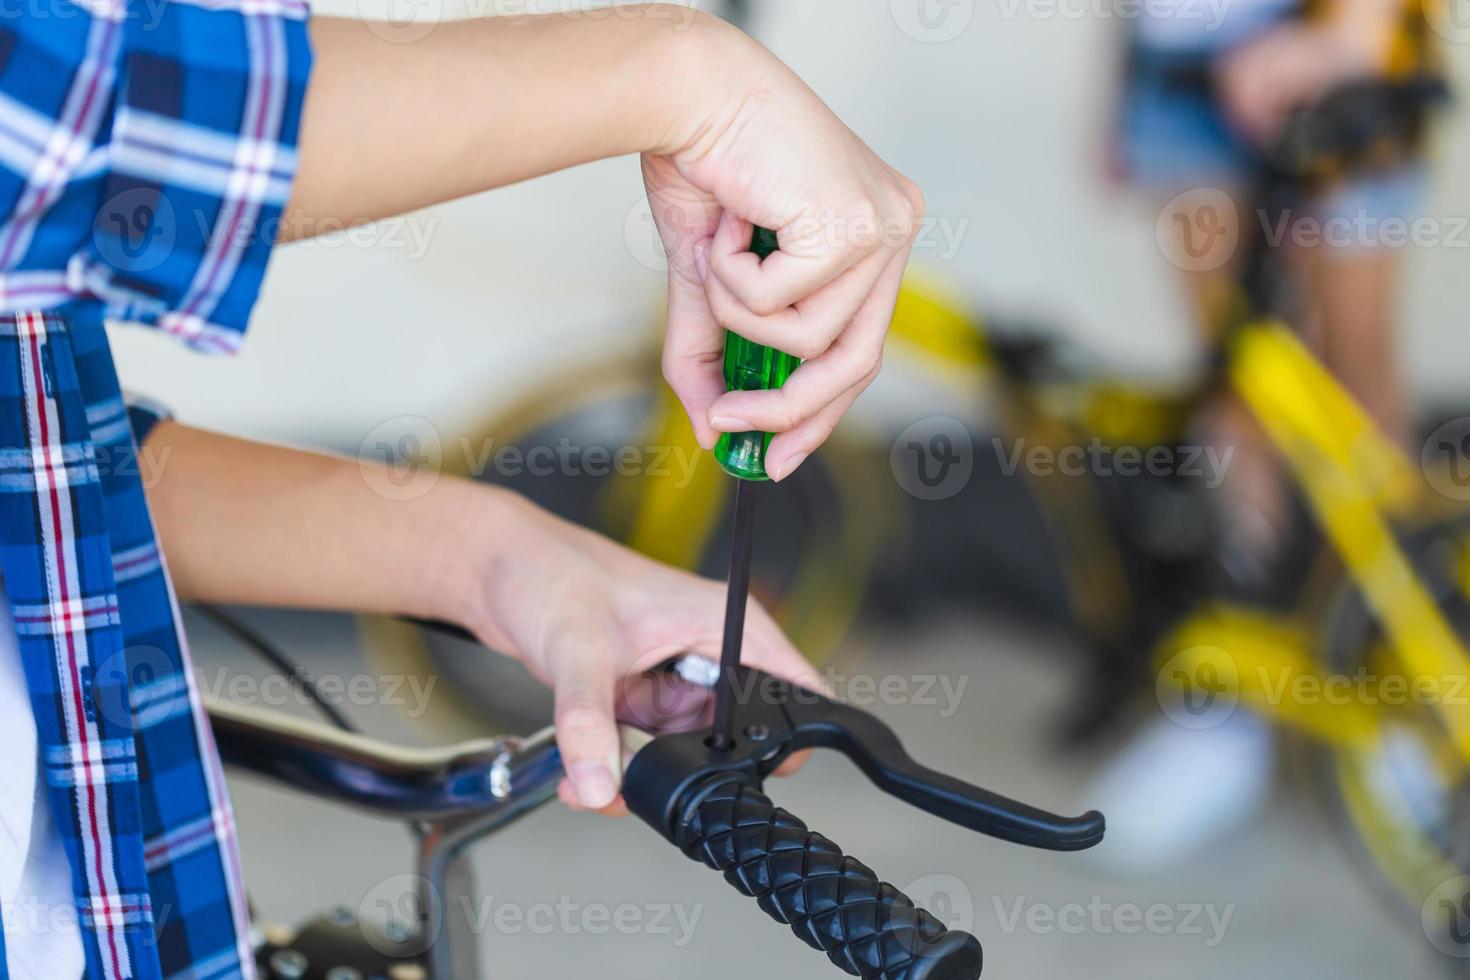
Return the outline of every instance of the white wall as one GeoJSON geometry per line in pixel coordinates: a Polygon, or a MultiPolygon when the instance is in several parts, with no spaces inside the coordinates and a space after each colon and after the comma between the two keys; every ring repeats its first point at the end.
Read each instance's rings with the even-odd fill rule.
{"type": "MultiPolygon", "coordinates": [[[[247,434],[350,447],[382,420],[403,414],[424,415],[451,429],[522,392],[543,371],[642,341],[656,328],[662,276],[648,267],[650,240],[637,212],[641,194],[635,160],[621,158],[427,211],[379,230],[377,243],[308,242],[278,251],[244,351],[233,359],[202,359],[134,328],[114,331],[125,384],[167,400],[185,419],[247,434]]],[[[917,41],[897,25],[916,0],[856,4],[849,0],[758,1],[756,32],[881,153],[924,187],[931,216],[964,233],[954,257],[939,262],[938,248],[920,254],[993,308],[1040,311],[1098,347],[1119,365],[1166,371],[1185,363],[1191,349],[1180,307],[1154,242],[1153,215],[1105,186],[1096,163],[1106,115],[1112,23],[1086,11],[1106,5],[1088,0],[985,2],[951,0],[950,16],[973,17],[960,35],[942,44],[917,41]]],[[[1470,346],[1464,342],[1470,247],[1414,252],[1408,342],[1412,373],[1430,396],[1470,393],[1470,346]]],[[[1470,216],[1470,131],[1462,108],[1446,135],[1430,211],[1441,216],[1470,216]]],[[[1461,89],[1470,92],[1470,43],[1451,50],[1461,89]]],[[[342,0],[317,9],[349,15],[369,5],[342,0]]],[[[888,397],[917,395],[892,379],[888,397]]]]}

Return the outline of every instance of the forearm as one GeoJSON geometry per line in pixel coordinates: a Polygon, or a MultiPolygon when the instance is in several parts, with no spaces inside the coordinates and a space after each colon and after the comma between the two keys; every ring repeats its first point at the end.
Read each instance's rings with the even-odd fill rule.
{"type": "Polygon", "coordinates": [[[480,598],[478,575],[500,548],[508,549],[517,524],[513,515],[522,504],[509,493],[461,480],[441,477],[427,492],[411,500],[392,500],[373,489],[388,485],[377,465],[246,441],[165,421],[155,428],[145,443],[149,458],[161,461],[147,496],[175,585],[182,599],[406,614],[480,624],[472,608],[480,598]]]}
{"type": "Polygon", "coordinates": [[[309,237],[327,226],[370,220],[493,188],[588,161],[688,142],[706,122],[699,111],[733,83],[743,52],[758,50],[754,43],[714,18],[677,5],[643,5],[577,16],[566,14],[485,18],[436,24],[424,38],[398,43],[385,39],[366,22],[320,17],[311,24],[315,61],[300,134],[300,165],[281,232],[282,240],[309,237]]]}

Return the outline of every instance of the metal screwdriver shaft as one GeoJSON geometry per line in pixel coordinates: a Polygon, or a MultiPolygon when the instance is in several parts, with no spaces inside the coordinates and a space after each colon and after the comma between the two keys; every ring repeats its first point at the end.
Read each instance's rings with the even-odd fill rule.
{"type": "Polygon", "coordinates": [[[736,687],[736,670],[740,662],[746,610],[748,602],[755,523],[758,482],[739,480],[736,489],[725,615],[722,640],[719,683],[717,688],[713,726],[716,747],[724,748],[734,744],[733,722],[736,687]]]}
{"type": "MultiPolygon", "coordinates": [[[[772,436],[765,432],[722,433],[713,452],[720,466],[737,479],[725,616],[721,654],[721,668],[716,691],[712,743],[721,750],[734,745],[733,721],[737,666],[739,667],[748,599],[755,524],[757,483],[770,479],[765,469],[765,454],[772,436]]],[[[780,387],[801,362],[797,357],[750,341],[727,330],[722,372],[728,391],[766,390],[780,387]]],[[[779,248],[776,233],[757,227],[753,233],[750,250],[762,261],[779,248]]]]}

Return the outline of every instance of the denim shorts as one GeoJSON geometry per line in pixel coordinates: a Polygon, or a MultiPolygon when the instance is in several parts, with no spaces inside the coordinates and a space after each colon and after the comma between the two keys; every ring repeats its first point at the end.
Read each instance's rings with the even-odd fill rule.
{"type": "MultiPolygon", "coordinates": [[[[1124,85],[1117,144],[1124,176],[1137,187],[1168,194],[1190,187],[1246,188],[1261,162],[1257,151],[1232,129],[1218,100],[1205,84],[1177,84],[1181,66],[1156,63],[1147,55],[1134,55],[1124,85]]],[[[1410,222],[1420,213],[1427,183],[1426,168],[1418,162],[1352,177],[1340,182],[1310,203],[1309,209],[1319,221],[1348,221],[1378,224],[1391,220],[1410,222]]],[[[1203,62],[1194,68],[1202,78],[1208,73],[1203,62]]]]}

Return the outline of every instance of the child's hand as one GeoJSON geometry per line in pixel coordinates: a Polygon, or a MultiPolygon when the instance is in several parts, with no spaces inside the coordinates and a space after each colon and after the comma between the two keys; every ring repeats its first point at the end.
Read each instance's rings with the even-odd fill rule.
{"type": "Polygon", "coordinates": [[[708,449],[720,431],[760,430],[781,433],[771,442],[766,469],[779,481],[816,449],[879,370],[884,341],[907,259],[922,217],[924,201],[913,183],[883,162],[774,56],[732,28],[707,17],[704,44],[685,40],[689,85],[697,92],[663,148],[643,155],[643,170],[650,206],[669,261],[668,314],[663,373],[689,413],[700,443],[708,449]],[[727,393],[720,370],[725,329],[803,358],[807,362],[779,391],[727,393]],[[781,251],[761,263],[748,252],[752,221],[778,232],[781,251]]]}
{"type": "MultiPolygon", "coordinates": [[[[559,789],[564,802],[582,808],[622,810],[619,795],[622,767],[616,719],[620,717],[652,731],[690,727],[709,700],[704,689],[678,689],[643,672],[686,650],[718,660],[725,602],[724,585],[649,560],[609,540],[558,519],[524,501],[505,495],[509,518],[493,522],[498,539],[483,552],[478,604],[469,624],[488,645],[517,657],[554,690],[557,738],[568,776],[559,789]]],[[[758,602],[748,608],[742,662],[816,690],[825,689],[816,674],[758,602]]]]}
{"type": "Polygon", "coordinates": [[[1289,23],[1226,55],[1217,67],[1218,90],[1229,119],[1245,137],[1260,147],[1274,140],[1292,110],[1314,103],[1339,84],[1352,79],[1370,76],[1379,70],[1387,49],[1385,34],[1391,24],[1374,28],[1368,19],[1342,19],[1321,23],[1289,23]]]}
{"type": "Polygon", "coordinates": [[[300,164],[281,231],[283,241],[402,212],[604,157],[641,152],[648,198],[670,262],[665,374],[690,415],[701,445],[712,446],[718,430],[757,429],[781,433],[771,443],[766,468],[779,480],[816,448],[875,375],[906,260],[922,219],[923,201],[913,184],[878,158],[787,68],[760,45],[715,17],[679,4],[620,5],[617,17],[501,16],[445,22],[412,43],[394,43],[359,21],[313,17],[314,69],[301,129],[300,164]],[[725,327],[809,361],[779,392],[725,394],[720,365],[725,327]],[[781,251],[762,264],[746,253],[751,220],[778,232],[781,251]]]}

